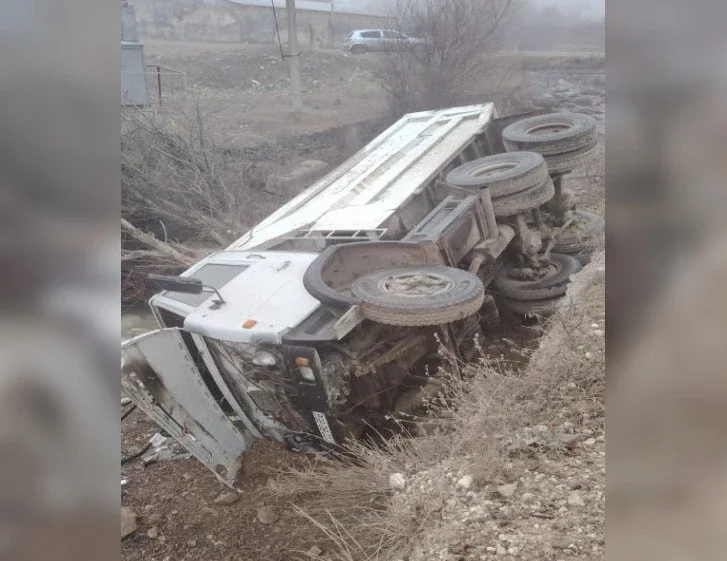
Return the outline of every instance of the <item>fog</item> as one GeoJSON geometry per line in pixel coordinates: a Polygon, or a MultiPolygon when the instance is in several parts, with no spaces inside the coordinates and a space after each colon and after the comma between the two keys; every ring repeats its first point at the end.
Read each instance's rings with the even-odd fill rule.
{"type": "Polygon", "coordinates": [[[554,8],[565,16],[586,20],[596,21],[605,19],[605,0],[532,0],[526,4],[532,12],[546,12],[550,9],[554,8]]]}
{"type": "MultiPolygon", "coordinates": [[[[525,0],[523,13],[534,15],[538,14],[559,13],[566,17],[589,21],[602,21],[605,17],[605,0],[525,0]]],[[[334,6],[343,9],[361,10],[366,12],[383,13],[391,3],[384,0],[333,0],[334,6]]]]}

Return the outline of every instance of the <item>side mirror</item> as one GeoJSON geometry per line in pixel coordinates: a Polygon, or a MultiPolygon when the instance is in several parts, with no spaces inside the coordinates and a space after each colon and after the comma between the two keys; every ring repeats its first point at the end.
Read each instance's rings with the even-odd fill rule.
{"type": "Polygon", "coordinates": [[[194,294],[199,294],[203,292],[204,285],[199,279],[188,277],[183,277],[171,275],[165,275],[149,274],[148,277],[150,281],[152,289],[156,291],[167,290],[175,292],[194,294]]]}

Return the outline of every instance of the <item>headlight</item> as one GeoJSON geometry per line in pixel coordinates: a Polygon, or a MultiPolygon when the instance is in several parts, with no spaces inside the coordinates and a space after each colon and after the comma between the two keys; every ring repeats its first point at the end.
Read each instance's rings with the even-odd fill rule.
{"type": "Polygon", "coordinates": [[[272,353],[262,350],[256,351],[252,361],[254,365],[263,366],[271,366],[275,365],[277,361],[275,357],[272,353]]]}

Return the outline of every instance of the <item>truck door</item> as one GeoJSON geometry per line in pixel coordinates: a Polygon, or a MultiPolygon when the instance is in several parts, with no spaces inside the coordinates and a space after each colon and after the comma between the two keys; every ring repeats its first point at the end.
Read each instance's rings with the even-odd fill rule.
{"type": "Polygon", "coordinates": [[[225,484],[232,487],[242,464],[242,456],[250,445],[252,436],[242,423],[235,423],[222,409],[208,389],[177,328],[170,328],[150,332],[122,343],[121,383],[124,393],[148,416],[154,420],[201,462],[216,474],[225,484]]]}

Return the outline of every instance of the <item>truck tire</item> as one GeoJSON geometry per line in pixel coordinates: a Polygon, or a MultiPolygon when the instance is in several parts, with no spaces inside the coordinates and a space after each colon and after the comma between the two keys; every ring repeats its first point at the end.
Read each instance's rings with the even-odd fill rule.
{"type": "Polygon", "coordinates": [[[494,211],[496,217],[501,218],[510,217],[539,207],[551,199],[555,193],[554,184],[548,175],[541,184],[521,192],[491,199],[494,211]]]}
{"type": "Polygon", "coordinates": [[[364,45],[356,44],[351,47],[350,52],[354,55],[359,55],[364,54],[368,51],[364,45]]]}
{"type": "Polygon", "coordinates": [[[565,254],[579,254],[584,251],[588,252],[593,246],[596,237],[603,231],[605,224],[603,217],[597,215],[586,211],[574,211],[574,214],[577,218],[577,229],[564,232],[559,238],[553,248],[553,252],[565,254]]]}
{"type": "Polygon", "coordinates": [[[592,144],[584,147],[580,149],[565,153],[554,155],[544,156],[548,170],[551,175],[565,173],[569,172],[592,159],[596,154],[598,150],[597,141],[592,144]]]}
{"type": "Polygon", "coordinates": [[[527,280],[514,278],[508,275],[513,270],[512,266],[504,269],[494,280],[494,284],[499,294],[507,299],[524,301],[543,300],[560,297],[565,294],[571,275],[580,270],[581,264],[577,259],[569,255],[551,253],[547,272],[543,277],[532,280],[527,280]]]}
{"type": "Polygon", "coordinates": [[[352,295],[358,301],[363,316],[378,323],[403,326],[429,326],[440,325],[463,319],[476,313],[483,303],[485,296],[484,286],[477,276],[459,269],[438,265],[420,265],[379,270],[363,276],[355,280],[351,288],[352,295]]]}
{"type": "Polygon", "coordinates": [[[486,157],[473,160],[454,169],[447,174],[446,182],[453,186],[465,189],[478,189],[489,188],[492,198],[504,196],[521,192],[541,184],[546,180],[549,172],[543,156],[534,152],[509,152],[486,157]]]}
{"type": "Polygon", "coordinates": [[[562,112],[535,116],[520,120],[506,127],[502,133],[503,143],[508,151],[520,151],[524,150],[537,152],[544,155],[554,155],[581,149],[597,142],[597,127],[595,119],[587,115],[567,112],[562,112]]]}

